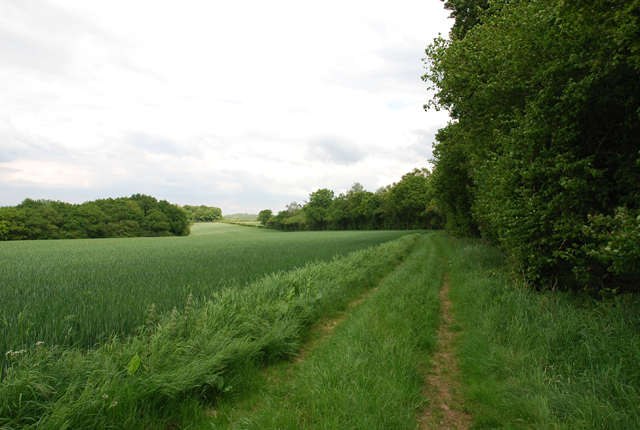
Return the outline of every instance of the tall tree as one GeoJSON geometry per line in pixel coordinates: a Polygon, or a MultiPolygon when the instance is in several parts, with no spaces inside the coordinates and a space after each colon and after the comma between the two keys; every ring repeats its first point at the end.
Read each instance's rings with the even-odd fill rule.
{"type": "Polygon", "coordinates": [[[315,192],[311,192],[308,203],[305,206],[305,212],[308,221],[312,229],[317,230],[321,230],[326,228],[329,219],[328,214],[329,209],[334,198],[334,192],[328,189],[320,189],[315,192]]]}
{"type": "Polygon", "coordinates": [[[586,233],[595,220],[611,219],[625,205],[634,221],[640,200],[640,165],[637,160],[640,147],[640,35],[638,25],[640,2],[635,0],[586,2],[574,0],[511,0],[507,2],[489,2],[487,10],[480,15],[480,24],[467,29],[463,37],[436,40],[427,50],[427,73],[423,79],[431,82],[438,92],[429,106],[448,109],[454,121],[438,134],[435,156],[434,188],[441,192],[438,196],[447,212],[447,224],[469,235],[477,225],[482,235],[504,247],[529,280],[539,285],[587,285],[601,289],[605,284],[628,287],[639,282],[630,274],[614,274],[588,251],[607,246],[606,240],[598,242],[586,233]],[[463,219],[472,217],[474,221],[465,227],[463,219]],[[448,185],[458,190],[459,199],[448,185]]]}
{"type": "Polygon", "coordinates": [[[273,215],[272,211],[270,209],[266,209],[259,212],[257,220],[262,224],[260,225],[266,226],[269,220],[273,215]]]}
{"type": "Polygon", "coordinates": [[[450,33],[452,39],[463,39],[469,30],[480,23],[482,13],[489,8],[489,0],[442,0],[446,9],[451,11],[450,18],[455,20],[450,33]]]}

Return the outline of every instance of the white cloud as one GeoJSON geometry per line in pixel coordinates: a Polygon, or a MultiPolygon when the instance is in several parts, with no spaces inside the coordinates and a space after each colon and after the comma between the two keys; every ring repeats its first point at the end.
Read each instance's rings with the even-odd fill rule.
{"type": "Polygon", "coordinates": [[[15,205],[26,197],[74,201],[145,193],[177,203],[210,204],[222,207],[224,212],[262,210],[270,204],[275,212],[294,200],[302,201],[318,187],[346,190],[357,180],[371,190],[399,179],[405,172],[428,164],[431,135],[449,119],[441,112],[423,112],[422,105],[428,100],[427,85],[420,81],[424,49],[439,32],[446,33],[450,24],[441,3],[420,0],[328,2],[275,1],[216,2],[193,0],[177,3],[149,1],[6,0],[0,3],[0,184],[0,205],[15,205]]]}
{"type": "Polygon", "coordinates": [[[367,152],[355,143],[339,136],[334,136],[326,135],[311,138],[307,145],[307,151],[309,159],[313,161],[317,160],[332,163],[347,165],[354,164],[365,159],[367,152]]]}

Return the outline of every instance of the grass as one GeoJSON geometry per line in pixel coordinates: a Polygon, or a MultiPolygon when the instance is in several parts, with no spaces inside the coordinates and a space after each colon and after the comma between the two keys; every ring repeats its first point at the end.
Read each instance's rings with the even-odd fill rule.
{"type": "MultiPolygon", "coordinates": [[[[114,337],[91,349],[32,344],[7,358],[11,363],[8,374],[0,384],[0,429],[35,428],[208,428],[413,429],[430,393],[423,395],[425,374],[435,347],[440,305],[438,293],[445,271],[449,277],[457,352],[463,401],[474,419],[472,429],[638,429],[640,420],[640,298],[628,295],[597,302],[586,296],[552,292],[537,292],[514,286],[501,252],[480,241],[454,239],[442,233],[410,236],[285,272],[267,275],[239,289],[235,283],[204,297],[192,296],[181,309],[149,318],[146,328],[127,338],[114,337]],[[342,321],[326,339],[312,328],[333,320],[342,321]],[[296,358],[305,343],[318,346],[297,362],[296,358]],[[353,308],[348,306],[368,292],[372,294],[353,308]]],[[[287,233],[235,228],[236,235],[263,233],[273,238],[301,236],[302,243],[306,233],[287,233]]],[[[223,232],[200,232],[208,240],[223,232]]]]}
{"type": "Polygon", "coordinates": [[[424,370],[428,365],[428,358],[436,345],[436,332],[439,321],[439,302],[438,295],[444,271],[435,247],[436,235],[426,235],[421,237],[417,247],[405,263],[385,279],[369,297],[350,312],[326,341],[321,341],[305,360],[293,365],[277,365],[266,373],[258,373],[250,393],[238,403],[232,399],[216,403],[214,415],[211,411],[195,423],[188,422],[193,428],[240,429],[389,429],[415,429],[417,418],[425,401],[423,394],[424,370]]]}
{"type": "Polygon", "coordinates": [[[505,275],[506,266],[501,255],[496,249],[476,241],[451,239],[451,246],[447,254],[452,285],[451,294],[455,304],[454,312],[464,331],[460,354],[467,396],[475,405],[475,429],[515,428],[564,429],[640,429],[640,301],[638,297],[620,296],[610,300],[596,302],[585,296],[564,293],[536,292],[523,288],[515,288],[510,278],[505,275]]]}
{"type": "Polygon", "coordinates": [[[166,428],[176,425],[206,402],[241,392],[247,383],[244,375],[256,368],[294,356],[310,327],[323,316],[337,313],[363,292],[376,284],[411,252],[417,241],[416,234],[324,262],[315,263],[289,272],[267,276],[241,289],[231,288],[216,293],[208,300],[194,300],[181,312],[176,311],[149,323],[147,330],[123,340],[116,338],[88,351],[66,347],[33,346],[13,357],[7,375],[0,385],[0,429],[61,428],[166,428]]]}
{"type": "Polygon", "coordinates": [[[145,322],[150,305],[155,304],[157,313],[168,313],[175,307],[182,310],[190,293],[200,300],[225,287],[240,286],[269,274],[301,267],[311,261],[324,261],[397,238],[408,233],[399,231],[341,232],[304,232],[289,234],[262,229],[245,228],[221,223],[202,223],[193,226],[192,234],[187,237],[0,242],[0,351],[22,350],[40,340],[50,345],[62,344],[88,347],[117,334],[130,334],[145,322]]]}
{"type": "Polygon", "coordinates": [[[433,346],[434,318],[438,303],[435,295],[444,270],[450,274],[454,321],[453,328],[461,333],[457,346],[465,405],[474,419],[472,429],[640,429],[640,299],[629,295],[605,301],[594,301],[586,296],[548,291],[538,292],[516,287],[506,272],[508,267],[498,249],[475,240],[459,240],[443,235],[431,235],[421,240],[430,243],[426,250],[419,245],[406,263],[385,281],[375,293],[349,315],[330,338],[300,364],[275,367],[272,372],[255,378],[252,393],[235,402],[221,402],[215,406],[215,416],[201,417],[194,428],[301,428],[320,429],[343,428],[415,428],[416,409],[422,399],[419,395],[418,365],[425,366],[433,346]],[[403,288],[390,288],[398,279],[403,288]],[[411,336],[407,335],[413,327],[420,327],[411,336]],[[387,323],[390,316],[398,325],[387,323]]]}

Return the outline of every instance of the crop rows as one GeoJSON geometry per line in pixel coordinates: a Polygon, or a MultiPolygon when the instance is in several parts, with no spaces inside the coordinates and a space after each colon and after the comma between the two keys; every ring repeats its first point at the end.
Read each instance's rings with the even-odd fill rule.
{"type": "Polygon", "coordinates": [[[111,335],[127,335],[143,324],[150,305],[155,304],[158,313],[170,312],[173,308],[182,309],[189,294],[193,294],[195,299],[204,298],[223,288],[236,288],[268,274],[300,267],[311,261],[327,259],[394,239],[407,233],[400,231],[340,232],[304,232],[291,234],[219,224],[196,224],[190,237],[0,242],[0,351],[20,350],[41,341],[48,345],[66,344],[87,347],[103,341],[111,335]]]}

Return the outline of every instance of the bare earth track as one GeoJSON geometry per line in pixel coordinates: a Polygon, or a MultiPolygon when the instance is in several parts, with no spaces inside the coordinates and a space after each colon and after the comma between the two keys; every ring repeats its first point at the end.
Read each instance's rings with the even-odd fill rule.
{"type": "Polygon", "coordinates": [[[437,333],[438,339],[438,349],[434,355],[432,367],[426,375],[426,383],[424,391],[424,396],[430,400],[419,420],[419,426],[420,430],[443,429],[450,429],[465,430],[470,427],[472,420],[470,415],[466,412],[461,397],[457,363],[454,351],[453,343],[454,333],[451,328],[451,308],[452,304],[449,298],[449,277],[446,273],[440,293],[442,321],[437,333]]]}

